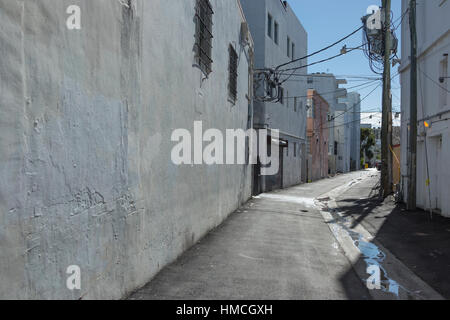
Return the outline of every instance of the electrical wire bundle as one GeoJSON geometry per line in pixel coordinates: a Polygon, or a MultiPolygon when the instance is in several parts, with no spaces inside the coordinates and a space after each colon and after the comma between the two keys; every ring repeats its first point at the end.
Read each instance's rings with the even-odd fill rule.
{"type": "MultiPolygon", "coordinates": [[[[362,18],[363,26],[363,42],[364,52],[369,61],[369,66],[373,72],[380,75],[383,74],[384,66],[385,37],[387,25],[382,24],[382,29],[376,30],[369,30],[367,27],[367,22],[371,15],[367,15],[362,18]]],[[[408,9],[396,21],[392,22],[389,28],[390,29],[392,45],[392,54],[390,57],[391,61],[396,58],[398,59],[397,53],[398,45],[398,39],[395,32],[402,23],[404,18],[408,12],[408,9]],[[395,24],[399,20],[401,20],[399,24],[396,27],[395,24]]],[[[391,12],[392,18],[394,14],[391,12]]]]}

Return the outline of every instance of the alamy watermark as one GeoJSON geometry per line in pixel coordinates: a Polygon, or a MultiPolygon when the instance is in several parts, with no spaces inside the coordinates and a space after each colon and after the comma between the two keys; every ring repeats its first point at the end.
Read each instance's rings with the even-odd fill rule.
{"type": "Polygon", "coordinates": [[[261,175],[265,176],[276,175],[279,171],[279,130],[273,130],[261,129],[260,130],[250,129],[246,131],[242,129],[227,129],[224,134],[220,129],[209,129],[203,132],[203,125],[202,121],[194,121],[193,135],[188,129],[178,129],[174,130],[171,137],[171,141],[178,143],[172,148],[171,157],[172,162],[176,165],[230,165],[261,164],[261,175]]]}
{"type": "Polygon", "coordinates": [[[81,270],[79,266],[77,265],[72,265],[67,267],[66,272],[69,275],[66,281],[66,288],[72,291],[77,290],[81,290],[81,270]]]}

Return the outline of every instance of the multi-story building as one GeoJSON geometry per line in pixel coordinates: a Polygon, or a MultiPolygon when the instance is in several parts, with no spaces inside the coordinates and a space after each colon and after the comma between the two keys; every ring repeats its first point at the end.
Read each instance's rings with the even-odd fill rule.
{"type": "Polygon", "coordinates": [[[334,118],[334,128],[336,140],[337,166],[337,171],[341,173],[345,173],[361,169],[360,168],[361,124],[361,104],[360,95],[355,92],[350,92],[343,98],[339,99],[340,104],[334,118]]]}
{"type": "MultiPolygon", "coordinates": [[[[251,119],[252,83],[252,41],[246,30],[245,18],[238,0],[193,0],[173,1],[151,0],[103,1],[77,0],[68,12],[81,15],[80,26],[66,13],[68,1],[0,1],[0,122],[0,298],[25,299],[99,299],[121,298],[149,281],[154,275],[221,222],[251,195],[251,165],[208,165],[189,161],[191,150],[184,150],[185,164],[178,165],[171,158],[178,136],[172,136],[180,128],[186,139],[192,133],[195,121],[202,121],[203,129],[247,129],[251,119]],[[81,273],[81,290],[69,291],[66,284],[68,266],[78,267],[81,273]]],[[[281,106],[293,118],[295,114],[292,104],[281,106]]],[[[297,54],[302,54],[302,43],[292,33],[298,49],[297,54]]],[[[200,149],[192,152],[201,158],[201,142],[194,142],[200,149]]],[[[288,29],[281,29],[281,17],[280,22],[280,38],[288,29]]]]}
{"type": "Polygon", "coordinates": [[[347,102],[346,98],[339,98],[339,104],[336,110],[336,113],[334,117],[335,144],[336,162],[336,169],[338,173],[346,173],[350,172],[351,146],[351,122],[353,118],[352,114],[349,111],[349,105],[347,102]]]}
{"type": "MultiPolygon", "coordinates": [[[[339,105],[339,98],[345,98],[347,93],[346,89],[338,87],[348,82],[344,79],[337,79],[333,74],[321,73],[316,73],[314,74],[309,74],[307,80],[307,89],[315,89],[327,102],[329,106],[329,127],[334,127],[335,123],[334,118],[338,109],[342,109],[345,107],[339,105]]],[[[336,174],[337,168],[337,155],[335,133],[335,129],[329,129],[329,148],[328,152],[329,162],[328,166],[329,168],[329,174],[333,175],[336,174]]]]}
{"type": "Polygon", "coordinates": [[[350,170],[355,171],[360,170],[361,150],[361,98],[359,93],[355,92],[351,92],[347,94],[348,104],[350,116],[350,170]]]}
{"type": "Polygon", "coordinates": [[[316,181],[328,177],[328,163],[329,131],[329,106],[326,100],[314,90],[310,89],[308,90],[307,111],[307,128],[308,146],[307,175],[308,182],[316,181]]]}
{"type": "MultiPolygon", "coordinates": [[[[417,154],[417,206],[424,209],[432,209],[450,218],[450,201],[448,183],[450,179],[450,171],[447,166],[450,161],[450,100],[449,95],[450,89],[449,68],[450,38],[450,1],[420,1],[417,6],[417,26],[418,50],[417,55],[418,70],[417,74],[418,82],[418,124],[410,124],[410,58],[411,54],[409,20],[407,16],[402,26],[402,58],[400,67],[402,94],[402,140],[401,151],[403,200],[408,201],[409,165],[409,135],[408,128],[413,125],[418,125],[417,154]]],[[[402,11],[405,12],[409,6],[409,1],[402,0],[402,11]]]]}
{"type": "MultiPolygon", "coordinates": [[[[271,176],[262,176],[258,174],[259,169],[255,170],[255,193],[286,187],[301,183],[305,176],[306,138],[306,85],[304,81],[298,81],[299,76],[307,75],[307,68],[302,68],[295,71],[293,76],[288,79],[288,75],[292,73],[280,71],[280,81],[284,82],[281,88],[283,95],[279,102],[266,102],[254,101],[254,126],[259,129],[280,130],[280,144],[283,148],[280,154],[280,169],[277,175],[271,176]]],[[[273,69],[283,64],[307,55],[307,33],[291,8],[287,1],[273,0],[241,0],[242,4],[255,45],[255,69],[273,69]]],[[[291,64],[284,68],[302,67],[308,63],[306,59],[291,64]]]]}

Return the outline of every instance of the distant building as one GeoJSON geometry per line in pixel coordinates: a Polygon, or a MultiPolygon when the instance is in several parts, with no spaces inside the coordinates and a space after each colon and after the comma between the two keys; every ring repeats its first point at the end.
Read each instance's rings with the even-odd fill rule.
{"type": "MultiPolygon", "coordinates": [[[[280,130],[280,147],[282,147],[280,159],[280,170],[276,176],[261,176],[259,166],[254,169],[254,194],[298,184],[305,180],[306,150],[306,83],[299,80],[299,76],[307,75],[307,68],[303,68],[296,71],[294,76],[282,84],[283,93],[281,101],[276,103],[254,101],[254,128],[259,129],[280,130]]],[[[273,0],[240,0],[255,44],[255,69],[273,68],[277,66],[307,55],[307,33],[289,5],[287,1],[273,0]]],[[[307,65],[307,60],[301,60],[288,66],[289,68],[307,65]]],[[[280,80],[285,80],[289,75],[285,73],[280,80]]],[[[262,88],[255,94],[261,94],[264,89],[262,88]]]]}
{"type": "MultiPolygon", "coordinates": [[[[337,110],[343,110],[345,107],[339,105],[339,98],[345,98],[347,94],[347,90],[338,86],[348,83],[343,79],[337,79],[333,74],[323,73],[315,73],[313,74],[309,74],[307,78],[307,89],[313,89],[326,100],[329,106],[329,118],[328,116],[329,123],[328,127],[332,128],[335,124],[334,118],[337,114],[337,110]]],[[[335,129],[329,129],[329,140],[328,159],[329,174],[333,175],[336,174],[338,157],[337,155],[335,133],[335,129]]]]}
{"type": "MultiPolygon", "coordinates": [[[[410,124],[410,59],[411,53],[409,23],[406,17],[402,26],[402,59],[400,68],[402,92],[402,131],[401,162],[403,200],[408,201],[409,165],[409,136],[408,127],[418,125],[417,152],[417,206],[424,209],[432,209],[450,218],[450,202],[449,191],[450,171],[448,167],[450,160],[450,90],[449,67],[450,39],[450,1],[419,1],[417,10],[418,64],[418,123],[410,124]]],[[[402,0],[402,11],[405,12],[409,6],[409,1],[402,0]]]]}
{"type": "Polygon", "coordinates": [[[307,106],[308,124],[307,130],[308,142],[308,159],[307,163],[308,181],[316,181],[328,177],[328,156],[329,123],[328,118],[329,110],[329,106],[326,100],[314,90],[308,89],[308,96],[307,106]]]}
{"type": "Polygon", "coordinates": [[[355,92],[349,92],[347,96],[348,109],[351,116],[350,117],[350,171],[355,171],[360,170],[360,162],[361,156],[360,152],[361,146],[361,108],[361,101],[360,94],[355,92]]]}

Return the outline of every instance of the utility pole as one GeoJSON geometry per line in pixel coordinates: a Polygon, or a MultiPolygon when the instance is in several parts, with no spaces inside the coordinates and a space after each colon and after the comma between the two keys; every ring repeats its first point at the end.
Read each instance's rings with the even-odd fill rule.
{"type": "Polygon", "coordinates": [[[391,29],[391,0],[383,0],[384,18],[384,30],[383,28],[384,36],[383,35],[384,43],[384,66],[383,81],[382,126],[382,146],[381,150],[382,156],[381,185],[382,196],[386,197],[392,193],[392,155],[390,151],[390,147],[392,144],[392,111],[391,88],[391,46],[392,42],[391,29]]]}
{"type": "Polygon", "coordinates": [[[410,93],[410,117],[409,136],[410,134],[409,143],[409,160],[408,173],[409,177],[408,182],[408,193],[407,210],[416,210],[416,188],[417,174],[416,170],[417,164],[417,93],[417,43],[416,20],[416,0],[410,0],[409,19],[411,42],[411,48],[410,85],[411,92],[410,93]]]}

